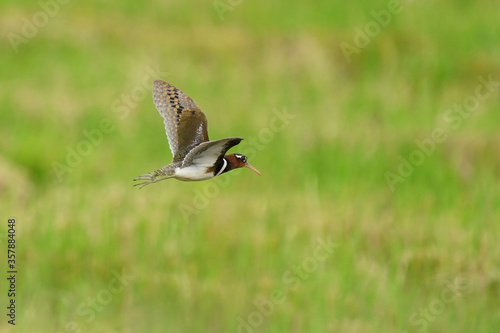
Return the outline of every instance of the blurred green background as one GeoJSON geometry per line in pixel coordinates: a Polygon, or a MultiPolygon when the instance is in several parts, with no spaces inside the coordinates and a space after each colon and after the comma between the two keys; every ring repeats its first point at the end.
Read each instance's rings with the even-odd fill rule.
{"type": "Polygon", "coordinates": [[[500,6],[498,1],[414,1],[397,4],[385,1],[154,1],[71,1],[67,3],[7,0],[0,3],[0,135],[0,236],[2,276],[6,276],[7,218],[17,219],[17,315],[15,328],[6,322],[7,282],[2,277],[0,332],[497,332],[500,325],[500,226],[500,138],[499,87],[490,84],[488,96],[474,101],[475,91],[488,92],[479,79],[500,81],[500,6]],[[198,184],[168,180],[137,190],[131,179],[169,163],[171,158],[162,122],[150,96],[153,79],[165,79],[190,95],[207,114],[211,140],[237,135],[247,139],[231,151],[249,155],[250,162],[263,173],[261,177],[246,169],[198,184]],[[459,113],[453,106],[476,101],[472,111],[459,113]],[[441,142],[429,143],[436,128],[442,130],[441,142]],[[341,45],[362,46],[347,56],[341,45]],[[319,254],[318,242],[336,243],[319,254]],[[427,143],[428,154],[424,154],[415,141],[427,143]],[[275,114],[286,114],[291,116],[278,122],[275,114]]]}

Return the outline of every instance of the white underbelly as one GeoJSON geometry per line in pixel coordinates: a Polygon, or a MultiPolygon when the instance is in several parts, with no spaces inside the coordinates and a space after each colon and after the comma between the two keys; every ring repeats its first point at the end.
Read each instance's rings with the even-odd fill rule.
{"type": "Polygon", "coordinates": [[[207,167],[203,166],[192,165],[184,168],[176,168],[175,171],[174,178],[185,181],[200,181],[209,179],[215,177],[212,172],[206,173],[207,167]]]}

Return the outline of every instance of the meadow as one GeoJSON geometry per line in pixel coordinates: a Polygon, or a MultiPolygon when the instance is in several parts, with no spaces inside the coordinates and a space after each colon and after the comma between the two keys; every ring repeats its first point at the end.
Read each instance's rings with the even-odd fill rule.
{"type": "Polygon", "coordinates": [[[7,0],[0,3],[0,258],[0,332],[344,332],[498,332],[500,325],[500,112],[500,4],[496,1],[439,0],[405,1],[207,1],[19,1],[7,0]],[[203,182],[163,181],[138,190],[131,179],[169,163],[171,158],[162,119],[154,106],[150,91],[154,79],[169,81],[192,97],[208,117],[210,139],[240,136],[246,139],[230,151],[245,154],[262,175],[243,169],[203,182]],[[16,326],[9,324],[7,260],[9,218],[16,219],[16,326]]]}

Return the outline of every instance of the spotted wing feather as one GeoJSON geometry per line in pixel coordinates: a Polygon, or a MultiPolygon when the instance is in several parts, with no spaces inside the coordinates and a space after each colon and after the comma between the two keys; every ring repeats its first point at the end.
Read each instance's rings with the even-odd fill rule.
{"type": "Polygon", "coordinates": [[[207,121],[206,117],[196,103],[186,94],[174,86],[166,82],[160,80],[156,80],[153,85],[153,98],[156,107],[164,119],[165,128],[173,158],[173,163],[182,161],[184,158],[192,149],[200,144],[209,140],[208,136],[207,121]]]}

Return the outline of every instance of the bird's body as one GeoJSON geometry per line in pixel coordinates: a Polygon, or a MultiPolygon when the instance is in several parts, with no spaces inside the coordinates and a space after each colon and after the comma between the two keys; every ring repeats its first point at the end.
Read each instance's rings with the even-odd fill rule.
{"type": "Polygon", "coordinates": [[[260,174],[257,170],[250,165],[244,155],[238,154],[224,155],[230,148],[240,143],[243,138],[233,137],[209,142],[206,116],[192,99],[176,87],[160,80],[156,80],[153,85],[153,96],[155,105],[164,119],[165,128],[173,158],[171,163],[151,173],[142,175],[133,180],[144,180],[144,182],[135,184],[142,187],[164,179],[173,178],[184,181],[200,181],[209,179],[234,169],[245,166],[260,174]]]}

